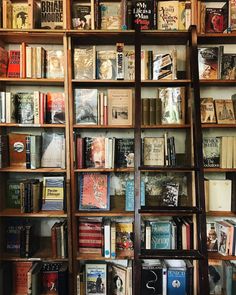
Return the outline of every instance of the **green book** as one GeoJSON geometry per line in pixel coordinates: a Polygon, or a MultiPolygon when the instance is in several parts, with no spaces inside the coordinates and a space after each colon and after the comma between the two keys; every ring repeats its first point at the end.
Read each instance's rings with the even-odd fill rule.
{"type": "Polygon", "coordinates": [[[14,180],[8,180],[7,185],[7,197],[6,204],[7,208],[20,208],[20,181],[14,180]]]}

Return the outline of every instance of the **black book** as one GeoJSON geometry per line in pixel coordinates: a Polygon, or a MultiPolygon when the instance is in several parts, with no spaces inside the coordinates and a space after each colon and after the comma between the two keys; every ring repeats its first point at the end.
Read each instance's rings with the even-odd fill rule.
{"type": "Polygon", "coordinates": [[[115,159],[116,167],[119,168],[134,167],[134,139],[132,138],[116,138],[115,141],[115,159]]]}
{"type": "Polygon", "coordinates": [[[132,5],[132,1],[127,1],[126,5],[127,4],[126,20],[127,30],[129,30],[133,29],[134,26],[132,25],[134,25],[133,20],[132,5]]]}
{"type": "Polygon", "coordinates": [[[31,141],[30,136],[26,136],[26,169],[31,169],[31,155],[30,151],[31,145],[31,141]]]}
{"type": "Polygon", "coordinates": [[[163,270],[162,265],[144,265],[142,266],[141,279],[141,294],[149,295],[153,294],[158,295],[162,295],[163,285],[163,270]]]}
{"type": "Polygon", "coordinates": [[[181,219],[178,217],[173,217],[173,219],[177,227],[177,235],[176,233],[177,239],[177,248],[178,250],[182,250],[182,223],[183,223],[181,219]]]}
{"type": "Polygon", "coordinates": [[[16,93],[14,97],[16,105],[16,110],[17,108],[16,115],[16,122],[22,124],[33,124],[34,122],[34,94],[30,92],[28,93],[16,93]]]}
{"type": "Polygon", "coordinates": [[[33,240],[33,226],[31,225],[26,225],[22,227],[20,231],[20,257],[27,258],[31,257],[33,253],[33,244],[35,244],[33,240]]]}
{"type": "Polygon", "coordinates": [[[133,6],[133,13],[134,25],[139,25],[141,30],[149,30],[156,29],[157,26],[156,21],[156,1],[152,0],[148,0],[146,1],[134,1],[133,6]]]}
{"type": "Polygon", "coordinates": [[[150,50],[148,52],[148,79],[151,80],[153,79],[153,52],[154,51],[150,50]]]}

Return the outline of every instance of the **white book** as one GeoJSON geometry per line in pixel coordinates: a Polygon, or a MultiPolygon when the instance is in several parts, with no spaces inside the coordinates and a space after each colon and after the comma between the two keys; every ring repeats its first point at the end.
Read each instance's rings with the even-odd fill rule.
{"type": "Polygon", "coordinates": [[[151,225],[149,224],[147,224],[145,228],[145,249],[151,249],[151,225]]]}
{"type": "Polygon", "coordinates": [[[220,160],[220,168],[227,168],[227,151],[228,137],[226,136],[222,136],[221,145],[220,160]]]}
{"type": "Polygon", "coordinates": [[[105,138],[105,168],[110,168],[109,165],[109,138],[105,138]]]}
{"type": "Polygon", "coordinates": [[[0,114],[1,118],[1,123],[5,123],[6,121],[6,92],[1,92],[1,116],[0,114]]]}
{"type": "Polygon", "coordinates": [[[10,92],[6,92],[6,123],[11,123],[12,121],[12,105],[11,94],[10,92]]]}
{"type": "Polygon", "coordinates": [[[26,48],[26,78],[32,78],[32,69],[33,53],[33,48],[28,46],[26,48]]]}
{"type": "Polygon", "coordinates": [[[40,100],[39,102],[40,98],[40,92],[38,91],[34,91],[34,124],[40,124],[40,117],[39,110],[40,100]]]}
{"type": "Polygon", "coordinates": [[[233,138],[232,136],[228,136],[227,141],[227,155],[226,160],[227,158],[226,164],[226,168],[233,168],[233,138]]]}
{"type": "Polygon", "coordinates": [[[208,180],[208,184],[209,188],[208,187],[209,205],[209,211],[231,211],[231,206],[232,186],[232,181],[230,180],[226,180],[222,179],[224,180],[208,180]]]}
{"type": "Polygon", "coordinates": [[[104,257],[106,258],[110,258],[111,254],[111,231],[110,220],[106,220],[108,221],[105,221],[104,226],[104,257]]]}

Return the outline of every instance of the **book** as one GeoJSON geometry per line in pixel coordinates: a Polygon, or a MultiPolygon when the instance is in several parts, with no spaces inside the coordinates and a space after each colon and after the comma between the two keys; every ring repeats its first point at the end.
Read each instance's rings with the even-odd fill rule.
{"type": "Polygon", "coordinates": [[[23,3],[13,2],[12,5],[12,29],[28,29],[29,27],[29,16],[28,3],[23,3]]]}
{"type": "Polygon", "coordinates": [[[65,122],[65,97],[64,93],[60,92],[48,92],[47,94],[47,98],[46,107],[47,105],[46,114],[46,122],[50,124],[64,124],[65,122]]]}
{"type": "Polygon", "coordinates": [[[32,262],[18,261],[16,262],[12,262],[13,270],[13,290],[14,294],[27,294],[27,278],[28,278],[27,274],[30,269],[31,268],[33,263],[32,262]]]}
{"type": "Polygon", "coordinates": [[[216,116],[218,125],[219,124],[234,124],[235,122],[235,118],[233,102],[231,99],[217,99],[213,102],[215,102],[216,116]]]}
{"type": "MultiPolygon", "coordinates": [[[[46,51],[47,69],[47,78],[52,79],[63,79],[64,77],[64,54],[63,50],[59,50],[59,49],[57,50],[48,50],[46,51]]],[[[61,2],[63,1],[59,1],[57,2],[61,2]]],[[[53,1],[55,0],[51,0],[53,1]]]]}
{"type": "MultiPolygon", "coordinates": [[[[128,211],[134,211],[134,181],[132,180],[128,180],[126,181],[125,194],[125,210],[128,211]]],[[[145,185],[144,181],[141,181],[141,206],[145,206],[145,185]]]]}
{"type": "Polygon", "coordinates": [[[201,111],[201,123],[216,123],[215,108],[214,102],[213,98],[209,97],[205,98],[201,98],[201,106],[200,104],[201,111]]]}
{"type": "Polygon", "coordinates": [[[109,210],[110,208],[109,188],[110,186],[109,181],[109,177],[107,174],[91,173],[84,173],[84,174],[80,176],[79,183],[80,181],[79,200],[80,200],[79,205],[79,209],[82,210],[109,210]]]}
{"type": "Polygon", "coordinates": [[[144,165],[155,166],[164,166],[164,138],[162,137],[144,137],[143,142],[143,163],[144,165]]]}
{"type": "Polygon", "coordinates": [[[60,1],[54,0],[41,0],[41,28],[44,29],[63,29],[63,1],[61,0],[60,1]]]}
{"type": "Polygon", "coordinates": [[[24,168],[26,167],[26,134],[14,133],[10,133],[9,136],[9,152],[10,166],[16,166],[24,168]]]}
{"type": "Polygon", "coordinates": [[[116,50],[100,50],[98,51],[97,52],[96,68],[97,72],[97,79],[108,80],[115,80],[116,78],[116,50]]]}
{"type": "Polygon", "coordinates": [[[205,33],[222,33],[227,31],[228,25],[228,6],[227,2],[226,2],[220,1],[222,2],[215,2],[207,3],[206,1],[205,18],[205,33]]]}
{"type": "Polygon", "coordinates": [[[63,210],[64,208],[64,193],[65,195],[64,188],[65,184],[64,183],[64,177],[62,176],[44,176],[43,179],[43,191],[42,206],[42,210],[46,211],[51,210],[63,210]]]}
{"type": "Polygon", "coordinates": [[[106,264],[86,264],[85,266],[85,270],[86,290],[86,294],[88,295],[93,294],[100,295],[107,294],[107,268],[106,264]]]}
{"type": "Polygon", "coordinates": [[[10,78],[20,78],[20,50],[10,50],[9,53],[9,59],[8,64],[7,77],[10,78]]]}
{"type": "Polygon", "coordinates": [[[83,47],[75,48],[74,51],[73,59],[74,63],[73,62],[74,68],[74,79],[83,80],[90,80],[95,79],[96,56],[95,46],[85,46],[83,47]]]}
{"type": "Polygon", "coordinates": [[[91,7],[90,3],[85,3],[73,2],[72,5],[72,27],[73,29],[86,30],[90,30],[91,28],[91,20],[92,22],[91,13],[91,7]]]}
{"type": "Polygon", "coordinates": [[[158,91],[158,95],[161,100],[162,104],[161,105],[162,118],[161,120],[162,124],[184,124],[185,122],[185,88],[183,87],[171,87],[167,88],[159,88],[158,91]]]}
{"type": "Polygon", "coordinates": [[[65,139],[64,134],[48,132],[43,132],[42,135],[42,150],[41,163],[41,167],[53,167],[64,168],[65,166],[65,139]]]}
{"type": "Polygon", "coordinates": [[[178,11],[179,5],[179,1],[158,1],[157,15],[158,25],[158,30],[178,30],[179,26],[179,9],[178,11]]]}
{"type": "Polygon", "coordinates": [[[0,135],[0,168],[4,168],[8,166],[9,166],[9,154],[10,156],[9,149],[9,139],[8,135],[0,135]]]}
{"type": "Polygon", "coordinates": [[[217,251],[218,249],[218,242],[216,230],[215,223],[213,222],[207,222],[206,226],[207,230],[207,250],[210,251],[217,251]]]}
{"type": "Polygon", "coordinates": [[[7,73],[8,61],[8,54],[7,50],[6,50],[2,47],[0,47],[0,77],[7,77],[7,73]]]}
{"type": "Polygon", "coordinates": [[[154,0],[142,1],[140,1],[136,0],[135,2],[134,0],[133,11],[133,21],[135,25],[139,25],[141,30],[153,30],[157,28],[156,4],[154,0]]]}
{"type": "Polygon", "coordinates": [[[132,256],[133,251],[134,247],[134,240],[133,227],[133,223],[131,222],[126,222],[118,221],[116,224],[116,250],[120,252],[119,253],[122,257],[122,253],[124,253],[124,257],[125,256],[132,256]],[[127,253],[129,253],[129,255],[125,255],[127,253]]]}
{"type": "Polygon", "coordinates": [[[85,167],[88,168],[105,168],[105,156],[106,158],[105,151],[105,138],[103,137],[98,137],[92,138],[86,137],[84,141],[85,159],[85,167]]]}
{"type": "Polygon", "coordinates": [[[218,137],[204,137],[203,140],[203,163],[204,167],[220,167],[220,157],[221,151],[220,153],[221,147],[221,139],[218,137]]]}
{"type": "Polygon", "coordinates": [[[154,293],[152,292],[156,292],[153,294],[162,295],[163,287],[163,267],[160,261],[156,260],[155,261],[155,265],[154,263],[150,264],[144,264],[142,265],[141,276],[141,294],[150,295],[154,293]]]}
{"type": "Polygon", "coordinates": [[[127,268],[121,266],[117,264],[112,264],[108,267],[110,267],[110,275],[111,279],[110,294],[118,295],[126,295],[128,286],[127,285],[127,268]]]}
{"type": "Polygon", "coordinates": [[[132,89],[108,89],[108,124],[112,126],[113,125],[132,125],[133,121],[133,110],[132,106],[133,104],[132,99],[133,101],[132,94],[132,89]]]}
{"type": "Polygon", "coordinates": [[[178,206],[178,200],[179,188],[179,184],[177,183],[171,182],[167,182],[163,187],[161,195],[162,195],[163,201],[163,206],[174,206],[174,207],[178,206]]]}
{"type": "Polygon", "coordinates": [[[134,50],[124,50],[124,75],[125,73],[124,79],[127,80],[134,80],[135,76],[135,55],[134,50]]]}
{"type": "Polygon", "coordinates": [[[151,226],[151,249],[172,249],[171,240],[171,222],[169,221],[152,221],[150,222],[151,226]]]}
{"type": "Polygon", "coordinates": [[[220,260],[209,260],[208,272],[209,274],[209,284],[210,294],[221,294],[223,285],[223,272],[222,261],[220,260]]]}
{"type": "Polygon", "coordinates": [[[99,5],[101,20],[101,29],[104,30],[117,30],[121,29],[121,21],[122,23],[121,16],[121,3],[119,2],[100,2],[99,5]]]}
{"type": "Polygon", "coordinates": [[[220,76],[220,70],[219,66],[221,55],[221,49],[218,47],[206,47],[204,48],[198,48],[198,53],[199,73],[199,79],[207,79],[205,80],[212,79],[218,79],[220,76]]]}
{"type": "Polygon", "coordinates": [[[115,138],[115,164],[117,168],[134,167],[134,139],[132,138],[115,138]]]}
{"type": "Polygon", "coordinates": [[[167,265],[167,291],[169,295],[176,295],[187,294],[187,269],[184,261],[177,260],[173,261],[169,260],[165,260],[165,261],[167,265]]]}
{"type": "Polygon", "coordinates": [[[20,92],[13,94],[16,107],[16,122],[22,124],[34,124],[34,94],[31,92],[20,92]]]}
{"type": "Polygon", "coordinates": [[[221,67],[221,79],[224,80],[234,80],[236,76],[236,55],[234,54],[222,54],[221,67]]]}
{"type": "Polygon", "coordinates": [[[98,122],[98,90],[96,89],[83,89],[79,88],[74,90],[74,96],[75,116],[75,123],[78,124],[97,124],[98,122]]]}
{"type": "MultiPolygon", "coordinates": [[[[149,65],[151,64],[151,68],[149,69],[148,70],[149,77],[147,77],[154,80],[167,79],[176,79],[176,69],[175,64],[176,66],[177,53],[175,49],[173,49],[171,53],[162,53],[154,54],[153,58],[150,60],[149,65]]],[[[147,52],[151,53],[150,51],[147,52]]]]}
{"type": "Polygon", "coordinates": [[[7,191],[6,204],[7,208],[20,208],[20,182],[16,180],[8,180],[7,183],[7,191]]]}

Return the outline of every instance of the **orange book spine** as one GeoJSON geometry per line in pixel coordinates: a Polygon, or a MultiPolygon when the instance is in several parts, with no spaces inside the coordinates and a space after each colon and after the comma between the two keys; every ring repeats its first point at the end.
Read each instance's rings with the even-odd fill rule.
{"type": "Polygon", "coordinates": [[[26,43],[24,42],[22,42],[22,48],[21,46],[22,50],[22,54],[21,56],[22,60],[22,64],[21,62],[22,66],[22,78],[26,78],[26,43]]]}

